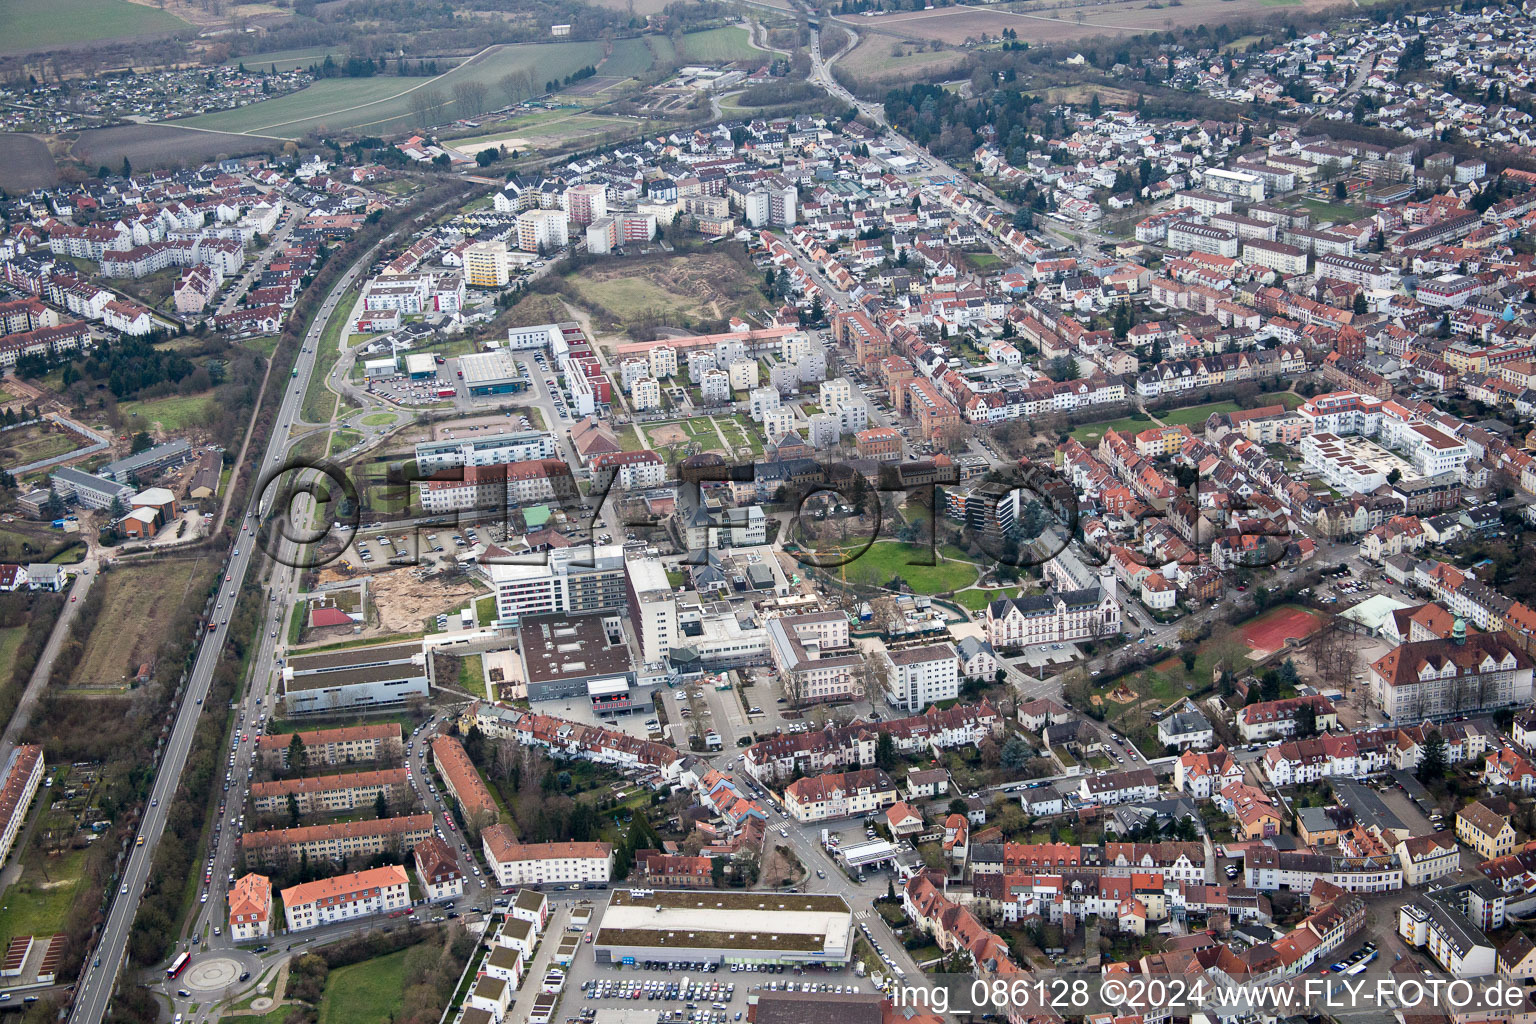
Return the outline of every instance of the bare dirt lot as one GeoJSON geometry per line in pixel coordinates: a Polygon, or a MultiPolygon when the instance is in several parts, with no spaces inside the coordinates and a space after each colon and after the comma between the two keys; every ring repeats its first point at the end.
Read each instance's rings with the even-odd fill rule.
{"type": "Polygon", "coordinates": [[[36,136],[19,133],[0,133],[0,186],[11,191],[23,191],[41,187],[51,187],[58,182],[58,173],[52,155],[44,141],[36,136]]]}
{"type": "Polygon", "coordinates": [[[1030,0],[1010,5],[1010,9],[961,6],[881,15],[870,18],[857,16],[838,18],[859,33],[885,34],[913,40],[937,39],[953,46],[980,39],[982,34],[996,38],[1005,27],[1017,30],[1021,38],[1040,43],[1067,42],[1104,35],[1128,35],[1190,27],[1213,21],[1227,21],[1283,13],[1293,8],[1311,12],[1339,6],[1336,0],[1183,0],[1176,8],[1156,0],[1116,0],[1080,5],[1030,0]]]}
{"type": "MultiPolygon", "coordinates": [[[[69,685],[94,690],[116,690],[125,686],[142,665],[152,662],[178,609],[188,601],[201,605],[217,566],[211,559],[159,558],[151,565],[120,567],[103,573],[95,585],[105,589],[97,628],[90,633],[69,685]]],[[[224,617],[232,610],[227,605],[212,614],[224,617]]]]}
{"type": "Polygon", "coordinates": [[[580,274],[569,278],[581,305],[599,315],[595,318],[630,327],[645,322],[683,327],[701,321],[721,321],[763,301],[753,273],[725,255],[714,252],[681,256],[652,256],[605,261],[585,267],[580,274]]]}
{"type": "Polygon", "coordinates": [[[429,574],[423,579],[418,574],[419,567],[408,566],[366,573],[346,571],[337,564],[320,570],[320,583],[354,579],[362,575],[370,575],[369,585],[376,616],[362,631],[363,636],[380,636],[420,631],[425,621],[436,614],[461,608],[473,597],[483,593],[484,588],[462,573],[451,579],[440,573],[429,574]]]}

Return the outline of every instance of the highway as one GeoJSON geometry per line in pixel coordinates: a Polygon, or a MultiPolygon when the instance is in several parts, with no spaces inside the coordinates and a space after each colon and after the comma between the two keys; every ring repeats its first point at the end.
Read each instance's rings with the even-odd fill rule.
{"type": "MultiPolygon", "coordinates": [[[[254,535],[241,530],[234,542],[214,604],[224,606],[212,612],[212,629],[203,636],[183,696],[183,700],[153,784],[140,829],[143,843],[132,847],[97,948],[84,969],[70,1017],[71,1024],[95,1024],[104,1018],[118,971],[122,967],[128,939],[196,729],[200,713],[227,636],[228,615],[255,559],[254,535]]],[[[268,386],[285,387],[275,429],[259,469],[277,464],[291,443],[287,429],[297,414],[315,366],[319,337],[337,304],[358,274],[368,266],[380,242],[356,261],[338,281],[316,315],[296,360],[297,377],[287,382],[274,375],[268,386]]],[[[241,522],[252,522],[265,495],[253,487],[241,522]]]]}

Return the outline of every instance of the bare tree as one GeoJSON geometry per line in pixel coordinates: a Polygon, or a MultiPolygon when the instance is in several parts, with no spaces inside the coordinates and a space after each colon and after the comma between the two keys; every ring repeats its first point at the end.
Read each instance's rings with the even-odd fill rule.
{"type": "Polygon", "coordinates": [[[458,113],[461,118],[469,118],[481,113],[486,107],[488,88],[483,82],[472,80],[454,84],[453,93],[458,113]]]}
{"type": "Polygon", "coordinates": [[[447,104],[447,100],[439,89],[432,88],[422,88],[410,93],[410,109],[414,123],[421,129],[426,129],[438,121],[447,104]]]}

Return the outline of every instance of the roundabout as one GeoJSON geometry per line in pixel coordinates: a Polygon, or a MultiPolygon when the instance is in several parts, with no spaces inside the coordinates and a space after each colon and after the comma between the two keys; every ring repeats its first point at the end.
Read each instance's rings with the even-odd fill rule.
{"type": "Polygon", "coordinates": [[[219,992],[236,982],[243,970],[240,962],[230,957],[221,955],[195,960],[182,976],[181,983],[189,989],[204,992],[219,992]]]}

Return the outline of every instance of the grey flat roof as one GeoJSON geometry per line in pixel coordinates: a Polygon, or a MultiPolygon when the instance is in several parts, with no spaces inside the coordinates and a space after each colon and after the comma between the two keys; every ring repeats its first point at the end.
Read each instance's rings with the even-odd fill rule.
{"type": "Polygon", "coordinates": [[[296,674],[405,661],[423,650],[421,642],[415,641],[347,649],[308,655],[294,655],[288,663],[296,674]]]}
{"type": "Polygon", "coordinates": [[[407,663],[396,663],[296,676],[284,683],[285,691],[289,692],[330,688],[334,687],[396,681],[404,681],[426,678],[426,667],[407,663]]]}

